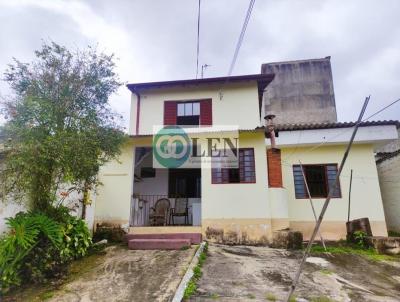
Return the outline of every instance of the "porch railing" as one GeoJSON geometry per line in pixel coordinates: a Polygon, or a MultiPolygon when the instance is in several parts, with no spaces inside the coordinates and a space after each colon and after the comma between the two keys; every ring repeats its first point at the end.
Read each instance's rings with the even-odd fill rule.
{"type": "MultiPolygon", "coordinates": [[[[170,207],[174,207],[175,202],[175,198],[172,198],[167,195],[133,195],[131,202],[130,221],[130,226],[151,226],[150,215],[152,210],[155,206],[156,202],[160,199],[165,198],[170,201],[170,207]]],[[[190,208],[189,211],[189,223],[191,224],[192,219],[190,208]]],[[[166,224],[170,223],[169,222],[169,213],[167,213],[167,217],[166,224]]]]}

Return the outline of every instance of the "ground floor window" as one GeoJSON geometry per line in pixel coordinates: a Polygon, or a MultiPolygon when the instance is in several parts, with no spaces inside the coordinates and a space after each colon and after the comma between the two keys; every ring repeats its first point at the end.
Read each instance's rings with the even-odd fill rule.
{"type": "MultiPolygon", "coordinates": [[[[310,192],[311,197],[316,198],[324,198],[328,195],[330,186],[333,185],[337,174],[337,164],[315,164],[311,165],[302,165],[305,176],[310,192]]],[[[308,198],[307,190],[305,185],[303,176],[300,165],[294,165],[293,168],[295,191],[296,198],[300,199],[303,198],[308,198]]],[[[332,197],[335,198],[341,198],[340,182],[339,183],[332,197]]]]}
{"type": "Polygon", "coordinates": [[[237,183],[256,183],[255,169],[254,148],[239,148],[239,168],[226,168],[212,167],[212,184],[237,183]]]}

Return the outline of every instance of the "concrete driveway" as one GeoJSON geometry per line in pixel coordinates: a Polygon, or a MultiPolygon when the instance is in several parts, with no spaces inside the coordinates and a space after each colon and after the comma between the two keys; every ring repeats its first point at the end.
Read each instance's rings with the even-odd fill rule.
{"type": "MultiPolygon", "coordinates": [[[[190,301],[282,301],[288,291],[293,276],[298,266],[302,253],[283,250],[259,247],[229,246],[210,244],[208,256],[203,267],[203,275],[198,284],[198,292],[190,301]]],[[[329,256],[313,257],[308,260],[313,263],[307,263],[299,285],[295,293],[296,297],[306,299],[301,301],[363,301],[377,301],[392,302],[399,301],[400,293],[400,262],[376,262],[357,255],[349,254],[333,254],[329,256]]]]}
{"type": "Polygon", "coordinates": [[[128,250],[126,247],[118,247],[109,248],[105,257],[95,268],[84,274],[72,282],[65,285],[50,301],[64,302],[115,301],[136,301],[140,302],[149,301],[170,301],[195,252],[195,248],[191,248],[187,250],[128,250]]]}

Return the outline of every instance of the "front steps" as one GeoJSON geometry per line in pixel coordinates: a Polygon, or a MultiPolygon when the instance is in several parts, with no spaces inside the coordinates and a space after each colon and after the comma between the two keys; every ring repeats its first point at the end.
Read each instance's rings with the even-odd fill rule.
{"type": "Polygon", "coordinates": [[[165,250],[176,250],[189,247],[193,244],[198,244],[202,241],[201,233],[163,233],[157,234],[153,233],[151,234],[127,234],[126,239],[128,243],[128,248],[135,250],[152,250],[156,249],[165,250]]]}

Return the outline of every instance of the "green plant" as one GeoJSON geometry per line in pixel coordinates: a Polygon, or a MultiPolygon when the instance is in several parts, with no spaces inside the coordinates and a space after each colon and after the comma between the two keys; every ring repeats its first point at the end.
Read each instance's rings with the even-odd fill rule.
{"type": "Polygon", "coordinates": [[[355,231],[353,234],[353,239],[356,244],[361,248],[368,248],[369,246],[367,238],[369,236],[363,231],[355,231]]]}
{"type": "Polygon", "coordinates": [[[41,213],[35,213],[31,212],[25,213],[20,212],[15,217],[5,219],[10,231],[0,240],[0,267],[2,268],[0,273],[1,281],[1,290],[6,291],[12,286],[21,284],[21,269],[23,272],[27,264],[26,259],[29,254],[35,254],[34,251],[37,246],[40,247],[41,242],[46,241],[48,245],[59,249],[62,244],[62,229],[61,225],[41,213]]]}
{"type": "Polygon", "coordinates": [[[61,210],[60,217],[61,223],[57,222],[46,214],[36,212],[18,213],[15,217],[6,219],[9,229],[8,233],[0,240],[0,265],[1,291],[6,292],[12,287],[20,285],[22,282],[27,283],[37,283],[44,282],[51,278],[59,277],[66,273],[68,263],[72,260],[86,255],[91,244],[91,240],[90,233],[84,221],[71,216],[61,210]]]}
{"type": "Polygon", "coordinates": [[[271,293],[269,293],[266,295],[266,299],[269,301],[276,301],[277,299],[275,295],[271,293]]]}
{"type": "Polygon", "coordinates": [[[63,230],[64,240],[63,239],[64,244],[61,251],[61,255],[69,259],[76,259],[82,257],[86,255],[92,243],[91,235],[87,226],[85,222],[82,220],[72,216],[70,216],[69,220],[64,226],[63,230]]]}
{"type": "Polygon", "coordinates": [[[389,230],[388,232],[388,236],[391,237],[400,237],[400,232],[389,230]]]}
{"type": "Polygon", "coordinates": [[[203,246],[203,251],[200,253],[197,265],[194,267],[193,271],[193,275],[188,284],[185,290],[184,295],[184,299],[187,299],[194,294],[197,289],[197,283],[200,278],[201,278],[202,274],[201,268],[207,256],[206,254],[208,250],[208,243],[205,243],[204,248],[203,246]]]}

